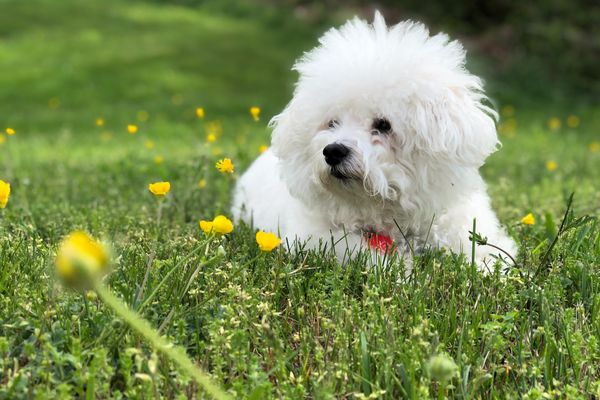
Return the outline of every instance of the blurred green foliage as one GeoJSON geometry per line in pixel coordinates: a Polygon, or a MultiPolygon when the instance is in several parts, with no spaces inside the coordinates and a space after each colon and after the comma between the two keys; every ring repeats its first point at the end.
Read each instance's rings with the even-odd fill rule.
{"type": "Polygon", "coordinates": [[[389,22],[394,22],[409,18],[425,22],[433,32],[441,30],[464,41],[469,49],[478,53],[485,62],[481,67],[484,76],[501,81],[514,80],[520,91],[508,94],[506,88],[491,88],[496,92],[510,96],[500,100],[511,101],[512,97],[523,98],[533,105],[541,99],[558,104],[572,102],[572,95],[577,95],[583,103],[598,97],[600,92],[600,8],[595,0],[567,0],[531,1],[493,0],[484,2],[469,0],[454,2],[439,0],[428,1],[416,0],[382,0],[377,2],[364,0],[282,0],[257,0],[245,2],[234,0],[149,0],[149,1],[199,7],[242,17],[261,15],[272,23],[280,18],[282,12],[290,14],[301,20],[323,28],[341,23],[347,18],[355,14],[371,19],[374,9],[381,9],[389,22]]]}
{"type": "Polygon", "coordinates": [[[567,96],[575,92],[587,95],[598,95],[600,78],[600,8],[597,1],[585,0],[514,1],[506,0],[495,0],[482,2],[470,1],[455,2],[408,0],[402,2],[387,0],[385,4],[448,31],[469,37],[479,51],[488,57],[498,77],[505,79],[512,77],[518,78],[522,88],[535,90],[534,95],[567,96]]]}

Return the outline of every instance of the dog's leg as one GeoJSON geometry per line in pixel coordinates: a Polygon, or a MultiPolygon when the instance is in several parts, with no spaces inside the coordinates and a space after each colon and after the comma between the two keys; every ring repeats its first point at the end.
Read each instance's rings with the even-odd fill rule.
{"type": "MultiPolygon", "coordinates": [[[[473,219],[476,223],[476,231],[482,238],[487,238],[487,242],[502,249],[515,258],[517,251],[517,247],[513,239],[508,236],[498,220],[497,216],[491,208],[490,199],[483,190],[472,194],[458,204],[452,207],[434,223],[434,233],[433,240],[438,242],[432,244],[449,248],[455,252],[461,252],[470,257],[472,246],[471,236],[469,232],[473,230],[473,219]]],[[[477,245],[475,255],[478,266],[484,270],[491,270],[496,261],[496,255],[506,259],[506,254],[493,247],[485,245],[477,245]]]]}

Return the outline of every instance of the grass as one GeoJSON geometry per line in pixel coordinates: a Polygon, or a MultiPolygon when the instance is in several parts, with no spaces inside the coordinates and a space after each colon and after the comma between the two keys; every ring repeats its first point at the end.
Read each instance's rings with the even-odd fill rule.
{"type": "Polygon", "coordinates": [[[597,105],[521,108],[519,100],[500,90],[493,93],[504,113],[501,129],[504,146],[483,169],[498,214],[522,248],[517,267],[505,274],[471,275],[469,258],[435,251],[419,256],[413,273],[406,277],[400,265],[369,271],[359,259],[340,266],[328,252],[259,253],[251,228],[237,225],[233,233],[197,251],[205,242],[197,222],[227,212],[235,177],[220,175],[213,166],[218,157],[232,157],[238,175],[258,154],[258,146],[269,141],[265,121],[283,107],[290,95],[293,76],[289,69],[293,59],[314,44],[320,30],[293,20],[284,14],[231,16],[206,7],[188,8],[155,3],[3,0],[0,21],[0,127],[12,127],[18,132],[0,145],[0,179],[11,182],[13,190],[8,207],[0,212],[0,398],[181,398],[197,396],[196,384],[113,314],[93,293],[80,294],[61,288],[52,275],[53,255],[63,235],[80,228],[112,243],[116,266],[106,281],[113,292],[179,346],[220,384],[238,398],[398,398],[581,397],[600,396],[600,270],[600,232],[597,222],[600,200],[600,154],[589,147],[597,139],[600,119],[597,105]],[[158,202],[147,192],[147,183],[168,179],[173,187],[158,218],[158,202]],[[206,129],[218,119],[223,129],[216,143],[206,144],[206,129]],[[250,105],[262,106],[262,121],[254,123],[247,112],[250,105]],[[537,224],[525,227],[518,221],[532,211],[537,224]],[[581,124],[572,128],[565,124],[569,114],[577,114],[581,124]],[[193,112],[198,105],[206,108],[206,120],[198,120],[193,112]],[[546,123],[554,116],[561,120],[561,128],[551,130],[546,123]],[[226,255],[212,263],[203,263],[218,252],[222,245],[226,255]],[[140,125],[135,137],[126,132],[128,122],[140,125]],[[570,192],[576,192],[570,211],[566,212],[570,192]],[[558,164],[552,172],[545,167],[550,160],[558,164]],[[516,109],[513,116],[504,107],[509,103],[516,109]],[[99,117],[106,121],[102,128],[94,124],[99,117]]]}

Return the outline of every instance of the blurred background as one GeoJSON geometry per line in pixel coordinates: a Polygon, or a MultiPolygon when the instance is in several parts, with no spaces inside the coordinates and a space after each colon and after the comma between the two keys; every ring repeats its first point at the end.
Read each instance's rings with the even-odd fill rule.
{"type": "Polygon", "coordinates": [[[370,19],[375,9],[381,9],[391,24],[408,18],[426,23],[433,33],[443,31],[462,41],[469,51],[472,68],[488,78],[492,92],[502,100],[537,103],[540,99],[557,103],[581,95],[595,95],[598,101],[600,76],[600,7],[597,1],[577,1],[557,0],[524,2],[507,0],[449,2],[440,0],[428,1],[413,0],[393,1],[339,1],[332,0],[324,2],[306,1],[287,1],[288,6],[293,8],[295,17],[316,21],[332,19],[338,23],[355,14],[370,19]]]}
{"type": "Polygon", "coordinates": [[[290,97],[294,74],[289,71],[294,59],[314,46],[319,35],[356,14],[370,20],[375,9],[382,10],[390,24],[409,18],[425,22],[433,33],[444,31],[461,40],[469,50],[469,67],[486,79],[491,96],[499,102],[539,109],[588,106],[600,99],[600,8],[594,0],[555,0],[527,2],[506,0],[449,2],[412,0],[394,1],[226,0],[150,0],[144,1],[0,0],[0,119],[4,124],[34,127],[30,112],[40,106],[46,108],[34,124],[39,127],[41,121],[55,126],[77,121],[79,111],[93,107],[97,113],[109,113],[125,121],[129,106],[146,109],[151,115],[169,113],[170,104],[190,105],[209,104],[212,114],[231,114],[254,103],[262,105],[269,116],[277,112],[290,97]],[[60,108],[65,112],[51,114],[51,110],[60,108]]]}
{"type": "MultiPolygon", "coordinates": [[[[314,27],[314,32],[319,33],[331,26],[337,26],[355,15],[371,20],[375,10],[381,10],[390,24],[410,18],[426,23],[434,34],[441,30],[461,40],[470,51],[472,68],[488,77],[494,94],[503,100],[537,103],[541,100],[556,103],[573,100],[573,96],[595,96],[596,102],[600,93],[600,7],[598,1],[586,0],[557,0],[524,2],[511,0],[467,1],[450,2],[441,0],[428,1],[414,0],[383,0],[379,1],[355,0],[331,0],[323,1],[297,0],[277,1],[261,0],[234,4],[215,1],[211,8],[242,18],[251,18],[259,14],[272,24],[283,15],[306,27],[314,27]]],[[[163,3],[210,7],[210,1],[194,0],[162,0],[163,3]]]]}
{"type": "MultiPolygon", "coordinates": [[[[462,41],[468,50],[468,68],[486,80],[486,89],[500,115],[498,130],[505,148],[492,156],[482,172],[490,179],[492,194],[515,193],[511,198],[500,198],[499,206],[508,205],[504,213],[514,215],[543,201],[558,213],[567,192],[577,188],[585,204],[600,197],[595,184],[600,144],[600,8],[597,1],[585,0],[510,1],[506,0],[477,1],[409,0],[398,1],[222,0],[0,0],[0,131],[10,128],[17,132],[13,137],[0,132],[0,140],[12,148],[2,156],[0,174],[15,183],[15,196],[25,192],[28,182],[65,188],[65,203],[84,207],[99,197],[81,188],[97,179],[99,187],[108,179],[116,188],[113,196],[101,200],[137,199],[150,179],[175,179],[187,171],[195,171],[189,179],[211,180],[216,159],[227,156],[233,159],[240,174],[269,142],[268,120],[283,109],[292,94],[296,74],[290,70],[294,60],[315,46],[320,35],[332,26],[338,26],[355,15],[371,20],[376,9],[381,10],[390,24],[409,18],[425,22],[433,33],[443,31],[462,41]],[[260,107],[260,118],[255,122],[248,112],[251,107],[260,107]],[[127,125],[137,125],[135,134],[128,133],[127,125]],[[48,174],[55,180],[46,184],[48,174]],[[117,181],[113,171],[121,171],[117,181]]],[[[211,189],[189,200],[222,211],[228,210],[230,184],[217,179],[211,189]]],[[[41,196],[31,188],[28,197],[41,196]]]]}

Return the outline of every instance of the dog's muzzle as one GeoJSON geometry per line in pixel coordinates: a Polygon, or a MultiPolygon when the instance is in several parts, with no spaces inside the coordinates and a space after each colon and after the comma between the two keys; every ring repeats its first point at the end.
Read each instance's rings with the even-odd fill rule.
{"type": "Polygon", "coordinates": [[[348,157],[350,153],[350,148],[340,143],[334,143],[326,146],[323,150],[323,154],[325,158],[326,163],[331,167],[330,172],[333,176],[339,179],[344,180],[348,178],[347,174],[344,172],[343,163],[348,157]]]}

